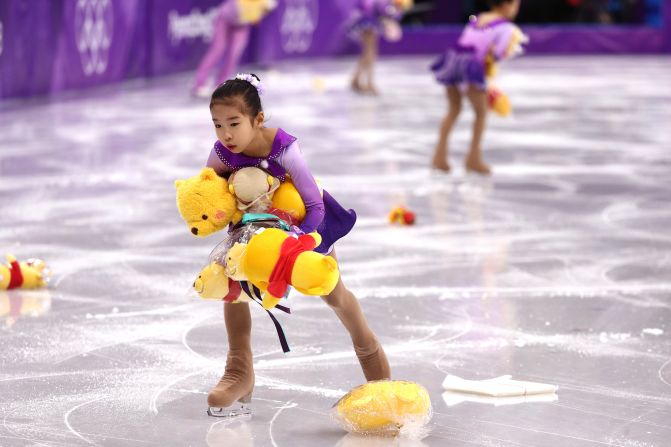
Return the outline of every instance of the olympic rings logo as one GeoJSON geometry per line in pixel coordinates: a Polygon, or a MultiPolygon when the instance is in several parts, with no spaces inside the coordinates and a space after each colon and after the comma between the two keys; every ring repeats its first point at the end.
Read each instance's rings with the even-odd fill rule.
{"type": "Polygon", "coordinates": [[[311,46],[314,32],[317,27],[319,17],[318,0],[287,0],[280,27],[280,33],[282,37],[282,47],[286,53],[305,53],[311,46]]]}
{"type": "Polygon", "coordinates": [[[110,49],[113,37],[113,29],[114,19],[111,0],[78,0],[75,7],[75,21],[74,19],[76,45],[80,56],[83,71],[86,76],[99,75],[105,72],[108,66],[110,49]]]}

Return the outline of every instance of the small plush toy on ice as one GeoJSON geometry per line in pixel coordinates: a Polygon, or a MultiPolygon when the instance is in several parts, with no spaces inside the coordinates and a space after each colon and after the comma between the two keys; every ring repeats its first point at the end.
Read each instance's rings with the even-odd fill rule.
{"type": "Polygon", "coordinates": [[[401,434],[411,437],[421,437],[426,425],[432,417],[431,402],[427,390],[419,384],[413,382],[403,381],[382,380],[369,382],[353,389],[335,404],[332,411],[332,416],[346,430],[353,433],[371,435],[388,435],[395,436],[401,434]]]}
{"type": "Polygon", "coordinates": [[[414,225],[416,218],[415,213],[402,206],[400,206],[393,209],[390,213],[388,217],[390,223],[394,224],[409,225],[414,225]]]}
{"type": "Polygon", "coordinates": [[[7,255],[8,264],[4,265],[0,265],[0,290],[5,290],[17,288],[31,289],[45,287],[49,280],[50,272],[43,261],[38,259],[30,259],[24,262],[17,261],[15,257],[11,255],[7,255]]]}

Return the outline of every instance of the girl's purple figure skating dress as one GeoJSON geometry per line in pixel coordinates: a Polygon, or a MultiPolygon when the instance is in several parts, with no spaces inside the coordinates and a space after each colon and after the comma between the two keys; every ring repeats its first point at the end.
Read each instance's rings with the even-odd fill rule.
{"type": "Polygon", "coordinates": [[[385,26],[385,20],[390,20],[398,23],[402,15],[402,11],[395,6],[393,0],[358,0],[347,26],[348,30],[348,35],[355,40],[359,40],[362,31],[371,29],[379,34],[384,35],[386,31],[385,26]]]}
{"type": "Polygon", "coordinates": [[[481,90],[485,90],[487,85],[488,65],[515,55],[522,48],[518,45],[524,42],[525,37],[516,25],[503,18],[491,22],[484,25],[480,25],[478,18],[473,16],[463,31],[457,44],[441,56],[431,67],[438,82],[450,86],[461,86],[472,85],[481,90]]]}
{"type": "Polygon", "coordinates": [[[322,242],[314,251],[326,254],[330,252],[334,243],[347,234],[353,227],[356,221],[356,212],[344,209],[327,191],[323,190],[323,197],[302,155],[295,137],[288,134],[281,129],[278,129],[269,155],[265,158],[259,158],[231,152],[217,140],[208,159],[207,166],[212,168],[220,175],[228,174],[245,167],[258,167],[264,169],[284,183],[288,174],[306,206],[306,215],[303,221],[299,226],[300,230],[306,233],[317,231],[322,238],[322,242]]]}

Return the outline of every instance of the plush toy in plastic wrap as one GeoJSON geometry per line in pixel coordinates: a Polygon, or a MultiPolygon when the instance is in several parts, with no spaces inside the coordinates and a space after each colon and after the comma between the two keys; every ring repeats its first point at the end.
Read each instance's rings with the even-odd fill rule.
{"type": "Polygon", "coordinates": [[[236,196],[238,209],[245,213],[267,213],[275,215],[291,225],[297,225],[302,222],[306,214],[306,209],[302,198],[289,178],[283,183],[260,168],[248,167],[236,171],[229,179],[229,190],[236,196]]]}
{"type": "Polygon", "coordinates": [[[230,182],[216,174],[212,168],[204,168],[199,174],[188,179],[176,181],[176,200],[179,213],[190,229],[191,233],[199,237],[204,237],[226,228],[230,224],[239,223],[243,213],[271,213],[286,221],[290,225],[298,225],[306,215],[304,202],[292,182],[288,180],[280,185],[278,180],[258,168],[247,168],[239,170],[229,178],[230,182]],[[267,198],[271,199],[269,204],[267,198]]]}
{"type": "Polygon", "coordinates": [[[391,224],[410,225],[414,225],[416,220],[416,214],[405,207],[400,206],[393,209],[388,215],[388,219],[391,224]]]}
{"type": "Polygon", "coordinates": [[[422,386],[413,382],[403,381],[383,380],[369,382],[353,389],[336,403],[332,410],[332,417],[346,430],[353,433],[372,435],[406,435],[410,437],[423,437],[426,425],[432,417],[432,409],[428,391],[422,386]]]}
{"type": "Polygon", "coordinates": [[[11,255],[7,255],[8,264],[4,265],[0,264],[0,290],[5,290],[18,288],[31,289],[45,287],[48,283],[51,273],[42,260],[36,259],[30,259],[24,262],[17,261],[15,257],[11,255]]]}
{"type": "Polygon", "coordinates": [[[227,180],[217,175],[213,168],[205,168],[197,175],[184,180],[177,180],[175,184],[177,192],[176,196],[177,206],[180,214],[188,226],[192,234],[202,238],[225,228],[231,223],[239,222],[243,213],[237,209],[235,196],[230,192],[227,180]]]}
{"type": "Polygon", "coordinates": [[[263,295],[263,308],[272,310],[287,293],[290,285],[305,295],[319,296],[329,294],[335,287],[339,278],[339,270],[334,258],[312,251],[321,241],[321,237],[316,233],[298,235],[287,233],[288,228],[284,222],[271,220],[264,223],[252,222],[233,229],[228,238],[217,246],[210,256],[210,264],[205,270],[217,272],[208,275],[206,283],[199,283],[199,289],[226,292],[232,277],[248,281],[260,290],[263,295]],[[212,267],[213,262],[220,267],[212,267]]]}
{"type": "Polygon", "coordinates": [[[229,176],[229,191],[236,197],[238,209],[246,213],[267,213],[272,207],[272,199],[275,192],[280,186],[280,181],[259,168],[253,167],[247,167],[239,170],[229,176]]]}

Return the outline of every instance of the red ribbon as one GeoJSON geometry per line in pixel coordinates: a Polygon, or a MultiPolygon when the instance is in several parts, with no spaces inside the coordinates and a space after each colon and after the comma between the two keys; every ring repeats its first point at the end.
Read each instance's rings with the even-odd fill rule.
{"type": "Polygon", "coordinates": [[[18,288],[23,284],[24,280],[19,262],[15,260],[10,262],[10,279],[8,287],[8,289],[18,288]]]}
{"type": "Polygon", "coordinates": [[[269,281],[268,292],[275,297],[283,297],[286,293],[287,289],[291,282],[291,277],[296,260],[299,255],[307,251],[312,251],[316,246],[315,240],[312,236],[306,235],[302,235],[297,238],[293,237],[288,237],[282,244],[280,251],[279,258],[271,274],[269,281]]]}

